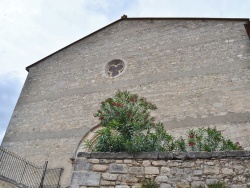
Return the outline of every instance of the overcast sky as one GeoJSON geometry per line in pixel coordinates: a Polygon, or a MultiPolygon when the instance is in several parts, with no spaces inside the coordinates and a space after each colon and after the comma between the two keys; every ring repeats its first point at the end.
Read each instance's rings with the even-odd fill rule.
{"type": "Polygon", "coordinates": [[[250,0],[155,0],[75,0],[71,1],[67,0],[0,0],[0,144],[3,137],[27,74],[25,67],[75,41],[100,28],[120,18],[124,13],[131,17],[197,17],[250,18],[250,0]]]}

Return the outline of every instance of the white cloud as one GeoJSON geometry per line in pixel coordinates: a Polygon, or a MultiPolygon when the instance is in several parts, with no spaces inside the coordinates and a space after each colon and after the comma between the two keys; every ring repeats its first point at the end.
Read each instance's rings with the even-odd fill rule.
{"type": "Polygon", "coordinates": [[[2,74],[4,75],[0,75],[0,102],[1,106],[0,111],[0,144],[2,140],[2,139],[8,124],[17,100],[22,85],[20,82],[20,80],[15,77],[15,74],[2,74]]]}
{"type": "Polygon", "coordinates": [[[206,0],[208,1],[200,0],[144,0],[138,0],[137,7],[134,7],[130,10],[128,15],[132,15],[138,17],[235,17],[239,17],[250,18],[249,6],[250,8],[250,1],[248,0],[234,1],[236,0],[206,0]]]}
{"type": "Polygon", "coordinates": [[[98,12],[91,11],[91,6],[96,6],[105,9],[106,5],[101,1],[97,4],[86,3],[86,1],[74,1],[74,4],[70,1],[46,1],[42,0],[32,1],[23,0],[21,1],[4,1],[0,3],[0,21],[1,25],[0,36],[0,54],[1,58],[0,61],[1,67],[0,74],[8,72],[16,72],[23,81],[26,75],[25,67],[61,48],[109,23],[110,21],[102,11],[98,12]]]}

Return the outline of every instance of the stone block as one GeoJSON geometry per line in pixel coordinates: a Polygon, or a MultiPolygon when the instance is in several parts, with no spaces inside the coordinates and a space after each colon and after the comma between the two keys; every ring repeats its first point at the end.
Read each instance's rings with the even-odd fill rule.
{"type": "Polygon", "coordinates": [[[230,167],[234,168],[235,172],[238,174],[242,174],[244,172],[245,168],[244,166],[237,164],[238,165],[234,165],[230,167]]]}
{"type": "Polygon", "coordinates": [[[130,187],[133,188],[141,188],[141,184],[137,183],[138,184],[134,184],[130,187]]]}
{"type": "Polygon", "coordinates": [[[80,185],[87,186],[99,186],[100,180],[100,173],[90,172],[73,172],[71,185],[72,187],[76,187],[80,185]]]}
{"type": "Polygon", "coordinates": [[[195,152],[191,151],[193,152],[188,152],[187,154],[187,158],[190,159],[210,159],[212,156],[211,152],[195,152]]]}
{"type": "Polygon", "coordinates": [[[170,167],[173,167],[182,166],[183,162],[182,160],[172,160],[168,162],[168,166],[170,167]]]}
{"type": "Polygon", "coordinates": [[[90,158],[91,157],[91,153],[87,152],[79,152],[77,155],[77,157],[81,158],[80,157],[90,158]]]}
{"type": "Polygon", "coordinates": [[[243,150],[241,151],[227,151],[226,153],[227,157],[245,157],[246,156],[246,152],[243,150]]]}
{"type": "Polygon", "coordinates": [[[202,187],[203,188],[204,187],[205,188],[206,186],[204,182],[200,181],[193,181],[195,182],[191,182],[191,188],[195,188],[202,187]]]}
{"type": "Polygon", "coordinates": [[[185,152],[174,152],[173,154],[173,158],[179,160],[185,160],[187,157],[187,153],[185,152]]]}
{"type": "Polygon", "coordinates": [[[186,182],[185,183],[181,182],[177,183],[177,188],[190,188],[190,184],[186,182]]]}
{"type": "Polygon", "coordinates": [[[98,172],[106,172],[108,168],[108,166],[107,165],[103,165],[95,164],[97,165],[93,165],[92,170],[98,172]]]}
{"type": "Polygon", "coordinates": [[[106,180],[112,181],[117,180],[118,176],[118,174],[102,173],[102,178],[106,180]]]}
{"type": "Polygon", "coordinates": [[[92,155],[91,156],[92,158],[103,159],[131,159],[133,158],[133,154],[126,152],[116,152],[118,153],[110,152],[94,152],[90,154],[92,155]]]}
{"type": "Polygon", "coordinates": [[[241,184],[237,185],[231,185],[231,188],[248,188],[248,185],[246,184],[241,184]]]}
{"type": "Polygon", "coordinates": [[[156,161],[152,161],[152,165],[155,166],[162,166],[166,165],[166,161],[162,160],[158,160],[156,161]]]}
{"type": "Polygon", "coordinates": [[[115,162],[115,160],[109,159],[100,159],[99,162],[101,164],[107,164],[115,162]]]}
{"type": "Polygon", "coordinates": [[[122,182],[126,182],[124,183],[131,185],[132,182],[133,184],[138,182],[138,178],[137,178],[134,176],[130,174],[125,174],[127,175],[122,175],[121,178],[122,182]]]}
{"type": "Polygon", "coordinates": [[[158,154],[158,158],[161,159],[169,160],[173,159],[173,153],[171,152],[159,152],[158,154]]]}
{"type": "Polygon", "coordinates": [[[233,175],[234,173],[233,169],[227,168],[222,168],[221,170],[222,174],[229,175],[233,175]]]}
{"type": "Polygon", "coordinates": [[[203,175],[202,170],[193,170],[193,175],[197,175],[195,176],[199,175],[202,175],[202,173],[203,175]]]}
{"type": "Polygon", "coordinates": [[[132,153],[124,152],[117,152],[119,153],[114,153],[114,158],[117,159],[132,159],[133,158],[133,154],[132,153]]]}
{"type": "Polygon", "coordinates": [[[206,184],[212,184],[218,181],[216,180],[218,179],[206,179],[206,184]]]}
{"type": "Polygon", "coordinates": [[[101,185],[110,185],[111,182],[109,181],[102,180],[101,183],[101,185]]]}
{"type": "Polygon", "coordinates": [[[200,179],[199,177],[195,176],[194,177],[193,175],[192,180],[197,181],[201,180],[200,179]]]}
{"type": "Polygon", "coordinates": [[[208,165],[210,166],[214,166],[215,165],[214,161],[208,161],[204,163],[208,165]]]}
{"type": "Polygon", "coordinates": [[[188,175],[185,177],[186,181],[191,182],[192,181],[192,177],[189,175],[188,175]]]}
{"type": "Polygon", "coordinates": [[[152,163],[148,160],[143,160],[142,165],[142,166],[146,167],[144,166],[150,166],[151,164],[152,163]]]}
{"type": "Polygon", "coordinates": [[[143,174],[144,172],[144,168],[142,167],[130,167],[129,169],[129,173],[134,174],[143,174]]]}
{"type": "Polygon", "coordinates": [[[227,152],[225,151],[215,151],[211,152],[211,157],[214,158],[226,158],[227,156],[227,152]]]}
{"type": "Polygon", "coordinates": [[[119,185],[115,186],[115,188],[130,188],[130,186],[124,185],[119,185]]]}
{"type": "Polygon", "coordinates": [[[112,163],[114,164],[110,164],[109,171],[111,173],[116,173],[120,174],[127,173],[128,172],[127,167],[125,164],[118,164],[112,163]]]}
{"type": "MultiPolygon", "coordinates": [[[[246,179],[249,183],[250,181],[250,179],[244,176],[235,176],[237,177],[237,181],[240,182],[246,182],[246,179]]],[[[234,178],[233,179],[234,181],[234,178]]]]}
{"type": "Polygon", "coordinates": [[[159,168],[157,167],[145,167],[145,174],[159,174],[159,168]]]}
{"type": "Polygon", "coordinates": [[[90,159],[88,160],[91,164],[92,163],[96,164],[100,162],[100,160],[98,159],[90,159]]]}
{"type": "Polygon", "coordinates": [[[197,153],[199,152],[190,151],[192,152],[188,152],[187,155],[187,159],[196,159],[197,157],[197,153]]]}
{"type": "Polygon", "coordinates": [[[170,171],[171,171],[169,167],[161,167],[160,175],[161,173],[161,175],[165,175],[169,176],[170,175],[170,171]]]}
{"type": "Polygon", "coordinates": [[[248,150],[245,148],[244,153],[245,151],[245,157],[250,157],[250,146],[248,150]]]}
{"type": "Polygon", "coordinates": [[[106,180],[111,181],[120,180],[118,174],[103,173],[102,173],[102,178],[106,180]]]}
{"type": "Polygon", "coordinates": [[[176,167],[172,167],[174,168],[171,168],[171,174],[174,175],[183,175],[184,173],[184,169],[176,167]]]}
{"type": "Polygon", "coordinates": [[[192,168],[185,168],[183,169],[185,174],[190,174],[192,172],[192,168]]]}
{"type": "Polygon", "coordinates": [[[91,169],[92,165],[85,159],[76,159],[75,166],[74,167],[74,171],[83,171],[83,170],[87,171],[91,169]]]}
{"type": "Polygon", "coordinates": [[[139,153],[134,153],[134,159],[158,159],[158,152],[137,152],[139,153]]]}
{"type": "Polygon", "coordinates": [[[195,163],[192,161],[185,161],[180,165],[183,167],[187,167],[191,168],[195,166],[195,163]]]}
{"type": "Polygon", "coordinates": [[[162,183],[167,183],[169,179],[167,176],[157,176],[155,179],[156,182],[160,183],[164,182],[162,183]]]}
{"type": "Polygon", "coordinates": [[[127,164],[134,162],[130,159],[124,159],[124,163],[127,164]]]}
{"type": "Polygon", "coordinates": [[[214,166],[210,166],[206,165],[204,167],[204,174],[209,174],[214,175],[219,174],[219,169],[220,171],[219,167],[214,166]]]}
{"type": "Polygon", "coordinates": [[[92,152],[91,154],[91,158],[100,159],[109,159],[114,158],[115,153],[114,155],[114,153],[106,152],[92,152]]]}
{"type": "Polygon", "coordinates": [[[169,184],[164,183],[160,184],[160,188],[171,188],[173,187],[169,184]]]}

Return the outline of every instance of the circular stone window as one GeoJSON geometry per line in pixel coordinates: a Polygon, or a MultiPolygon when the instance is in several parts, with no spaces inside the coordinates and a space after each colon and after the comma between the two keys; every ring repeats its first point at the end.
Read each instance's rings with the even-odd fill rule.
{"type": "Polygon", "coordinates": [[[125,68],[125,64],[122,60],[118,59],[114,59],[116,60],[113,60],[108,63],[107,62],[106,68],[106,72],[107,76],[113,78],[118,76],[123,72],[125,68]]]}

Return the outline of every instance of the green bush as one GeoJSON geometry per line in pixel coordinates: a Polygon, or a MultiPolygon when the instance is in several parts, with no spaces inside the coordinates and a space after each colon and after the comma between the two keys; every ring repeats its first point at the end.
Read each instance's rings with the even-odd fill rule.
{"type": "Polygon", "coordinates": [[[207,188],[225,188],[226,187],[224,182],[216,182],[214,183],[206,185],[209,187],[207,188]]]}
{"type": "MultiPolygon", "coordinates": [[[[215,183],[208,184],[207,187],[210,188],[226,188],[225,183],[223,182],[213,182],[215,183]]],[[[196,188],[205,188],[205,186],[199,185],[200,186],[196,186],[196,188]]]]}
{"type": "Polygon", "coordinates": [[[91,150],[99,152],[120,152],[125,151],[130,152],[153,151],[201,151],[234,150],[241,149],[240,145],[224,138],[220,131],[216,130],[216,128],[200,128],[197,130],[190,129],[185,140],[182,136],[180,139],[176,140],[169,134],[165,130],[162,123],[156,122],[155,118],[150,115],[150,111],[158,109],[155,105],[149,102],[144,98],[126,91],[118,91],[113,98],[109,98],[101,103],[101,108],[93,115],[99,118],[100,122],[99,125],[103,128],[98,131],[97,130],[98,136],[94,144],[88,141],[85,143],[91,150]]]}
{"type": "Polygon", "coordinates": [[[188,150],[197,151],[206,151],[210,152],[213,151],[217,151],[236,150],[241,149],[241,145],[240,147],[239,143],[234,143],[230,140],[223,137],[221,131],[218,131],[215,127],[213,128],[200,128],[197,130],[192,130],[194,129],[189,130],[188,135],[188,150]]]}
{"type": "Polygon", "coordinates": [[[117,152],[126,151],[130,152],[151,151],[171,151],[175,148],[173,136],[167,134],[163,127],[162,123],[155,122],[155,118],[150,115],[150,111],[157,109],[155,105],[149,102],[144,98],[142,98],[135,94],[131,94],[126,91],[118,91],[113,98],[110,98],[102,102],[99,110],[94,116],[99,118],[100,124],[103,128],[97,132],[99,136],[98,137],[93,147],[93,150],[101,152],[117,152]]]}
{"type": "Polygon", "coordinates": [[[154,180],[150,179],[144,179],[141,184],[141,188],[159,188],[159,186],[154,180]]]}

